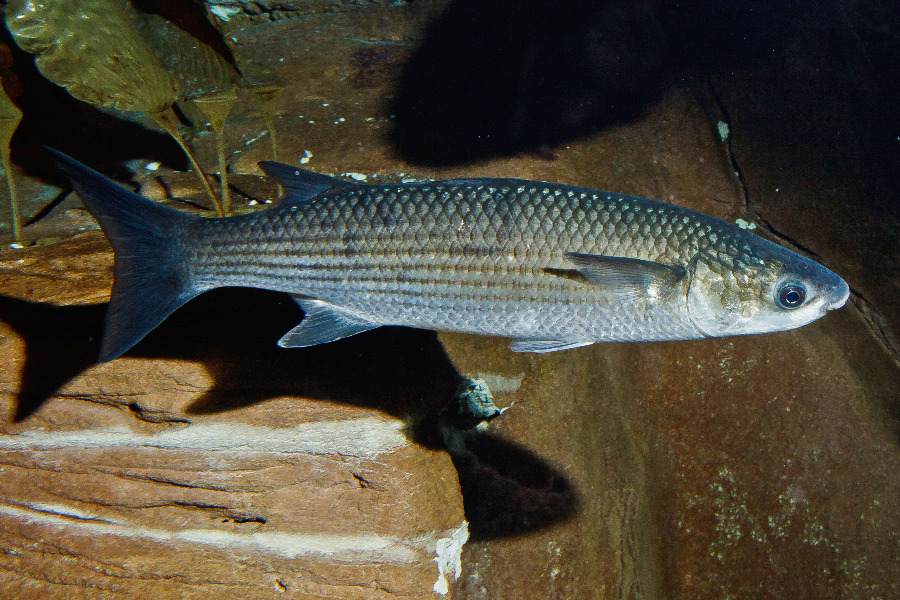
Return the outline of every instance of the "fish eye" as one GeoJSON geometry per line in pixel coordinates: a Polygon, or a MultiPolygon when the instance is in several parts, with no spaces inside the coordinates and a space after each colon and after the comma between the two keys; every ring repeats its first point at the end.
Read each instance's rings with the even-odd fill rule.
{"type": "Polygon", "coordinates": [[[800,307],[804,302],[806,298],[806,291],[803,286],[793,283],[789,283],[781,286],[776,295],[777,304],[783,309],[788,310],[792,310],[800,307]]]}

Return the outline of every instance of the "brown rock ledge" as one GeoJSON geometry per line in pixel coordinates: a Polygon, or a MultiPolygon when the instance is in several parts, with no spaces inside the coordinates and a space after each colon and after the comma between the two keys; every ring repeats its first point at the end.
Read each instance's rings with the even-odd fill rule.
{"type": "MultiPolygon", "coordinates": [[[[96,231],[59,244],[0,255],[0,374],[4,420],[0,442],[0,588],[4,597],[55,598],[123,596],[148,598],[219,597],[385,598],[398,595],[411,598],[438,597],[433,588],[440,578],[436,548],[441,543],[452,574],[453,535],[465,524],[456,472],[447,453],[410,441],[401,408],[390,414],[367,405],[365,396],[353,403],[302,396],[303,376],[298,387],[282,376],[284,365],[271,367],[272,354],[249,352],[237,378],[221,378],[236,356],[219,348],[219,364],[214,354],[145,356],[140,351],[109,364],[92,365],[102,306],[95,305],[108,295],[111,256],[103,238],[96,231]]],[[[298,371],[304,366],[283,352],[280,361],[292,361],[298,371]]],[[[218,313],[224,329],[232,319],[227,313],[218,313]]],[[[384,394],[407,393],[396,385],[384,394]]]]}

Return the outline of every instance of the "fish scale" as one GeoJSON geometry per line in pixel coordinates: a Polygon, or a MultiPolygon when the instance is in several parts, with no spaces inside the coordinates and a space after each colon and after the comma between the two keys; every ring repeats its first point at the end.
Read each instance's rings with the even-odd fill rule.
{"type": "Polygon", "coordinates": [[[507,179],[473,179],[398,185],[358,185],[274,162],[260,165],[286,188],[285,199],[268,210],[229,218],[203,219],[161,207],[124,189],[64,155],[52,153],[103,230],[115,250],[115,279],[99,358],[108,361],[122,354],[185,302],[206,290],[224,286],[260,287],[292,294],[305,313],[303,321],[278,342],[285,347],[307,346],[332,341],[386,324],[512,337],[515,351],[548,352],[604,341],[659,341],[778,331],[804,325],[845,303],[850,289],[840,277],[816,263],[728,223],[681,207],[638,197],[552,183],[507,179]]]}
{"type": "Polygon", "coordinates": [[[413,318],[431,328],[498,334],[521,338],[573,336],[601,340],[659,339],[699,337],[690,324],[685,311],[676,304],[650,308],[658,324],[650,331],[636,327],[649,319],[629,308],[611,309],[617,294],[577,280],[547,273],[547,269],[572,270],[564,256],[565,252],[606,253],[647,260],[684,258],[684,250],[694,251],[700,243],[685,243],[687,236],[677,236],[678,230],[703,230],[697,216],[687,217],[683,208],[648,206],[649,213],[636,213],[650,201],[548,184],[529,185],[512,184],[481,190],[472,185],[424,184],[417,189],[401,186],[358,187],[323,195],[310,202],[236,218],[197,222],[193,248],[186,248],[195,285],[200,289],[229,285],[262,287],[322,300],[382,324],[406,324],[413,318]],[[641,234],[641,224],[651,213],[660,221],[659,233],[674,232],[675,236],[641,234]],[[262,220],[266,231],[279,231],[284,235],[257,235],[262,220]],[[434,222],[425,239],[420,234],[425,221],[434,222]],[[415,267],[391,268],[401,266],[415,256],[415,267]],[[524,311],[530,318],[503,318],[524,311]],[[423,306],[435,312],[426,317],[420,313],[423,306]],[[290,251],[287,255],[280,243],[286,240],[290,251]]]}

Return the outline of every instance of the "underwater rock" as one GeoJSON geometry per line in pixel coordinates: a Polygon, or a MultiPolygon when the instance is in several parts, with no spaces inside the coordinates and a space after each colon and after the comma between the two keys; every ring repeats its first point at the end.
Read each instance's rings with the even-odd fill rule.
{"type": "MultiPolygon", "coordinates": [[[[59,244],[2,253],[0,257],[0,404],[5,415],[0,434],[0,529],[3,533],[0,587],[19,598],[69,598],[74,585],[136,597],[175,598],[213,592],[244,598],[261,598],[280,593],[307,598],[328,597],[381,598],[386,590],[412,598],[433,598],[435,588],[454,590],[454,557],[465,540],[465,523],[455,470],[447,453],[411,441],[401,399],[411,391],[385,381],[384,392],[397,407],[393,412],[373,408],[371,394],[334,385],[347,362],[337,355],[324,362],[303,360],[305,353],[259,351],[245,336],[238,346],[213,341],[208,353],[196,354],[184,345],[150,346],[108,365],[94,365],[103,307],[110,280],[111,254],[96,231],[59,244]],[[323,375],[324,387],[302,373],[310,368],[323,375]]],[[[220,323],[241,329],[234,304],[216,302],[220,323]]],[[[242,308],[268,312],[257,298],[242,308]]],[[[267,342],[275,350],[276,335],[267,342]]]]}
{"type": "Polygon", "coordinates": [[[488,420],[500,415],[502,411],[494,404],[493,396],[484,379],[466,377],[460,384],[454,397],[454,401],[458,403],[459,407],[458,414],[463,417],[467,417],[479,422],[488,420]]]}

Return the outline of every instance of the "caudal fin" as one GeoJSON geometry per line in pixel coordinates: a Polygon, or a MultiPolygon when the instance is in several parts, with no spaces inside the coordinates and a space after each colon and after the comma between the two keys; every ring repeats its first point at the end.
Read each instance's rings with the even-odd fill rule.
{"type": "Polygon", "coordinates": [[[97,220],[114,251],[114,282],[105,320],[105,328],[98,359],[102,362],[113,360],[132,347],[174,311],[199,293],[192,287],[185,264],[180,238],[188,222],[197,217],[161,206],[118,185],[102,175],[61,153],[48,148],[58,166],[69,178],[74,188],[86,207],[97,220]]]}

